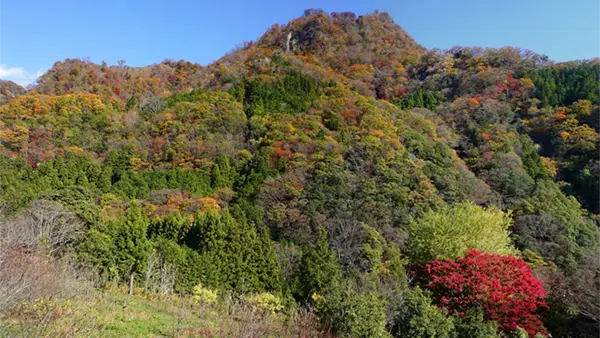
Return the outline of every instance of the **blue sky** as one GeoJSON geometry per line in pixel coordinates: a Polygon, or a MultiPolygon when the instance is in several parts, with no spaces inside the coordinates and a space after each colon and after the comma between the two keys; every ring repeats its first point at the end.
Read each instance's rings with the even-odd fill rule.
{"type": "Polygon", "coordinates": [[[493,47],[515,46],[532,50],[559,61],[597,57],[600,53],[600,0],[504,0],[500,1],[480,0],[407,0],[263,1],[246,1],[116,0],[0,0],[0,78],[12,80],[21,84],[29,83],[59,60],[88,57],[94,62],[105,61],[111,65],[122,59],[132,66],[141,66],[159,62],[167,58],[180,59],[206,64],[217,59],[245,40],[255,40],[274,23],[282,24],[301,15],[306,8],[321,8],[327,11],[350,11],[360,14],[370,13],[377,9],[388,12],[417,42],[427,48],[447,48],[457,45],[493,47]]]}

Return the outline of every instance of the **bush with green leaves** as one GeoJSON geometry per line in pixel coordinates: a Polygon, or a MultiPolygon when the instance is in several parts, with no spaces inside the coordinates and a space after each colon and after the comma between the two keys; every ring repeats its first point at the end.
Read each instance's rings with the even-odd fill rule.
{"type": "Polygon", "coordinates": [[[197,302],[204,304],[210,304],[208,305],[215,303],[217,300],[218,296],[217,292],[214,291],[210,289],[206,288],[201,284],[198,284],[193,288],[192,293],[192,299],[197,302]]]}
{"type": "Polygon", "coordinates": [[[500,338],[498,331],[498,324],[493,321],[484,321],[484,313],[480,310],[475,308],[470,310],[463,316],[454,316],[454,325],[457,338],[466,338],[470,337],[487,338],[500,338]]]}
{"type": "Polygon", "coordinates": [[[385,337],[390,337],[389,333],[385,330],[386,322],[386,300],[384,295],[375,291],[357,292],[351,283],[346,282],[323,295],[313,294],[312,299],[317,317],[321,324],[342,336],[370,338],[385,337]]]}
{"type": "Polygon", "coordinates": [[[282,310],[283,306],[282,300],[278,297],[268,292],[265,292],[252,295],[246,299],[247,303],[259,311],[267,313],[274,314],[282,310]]]}
{"type": "Polygon", "coordinates": [[[409,225],[410,233],[408,252],[413,262],[426,262],[434,259],[453,258],[461,257],[470,249],[479,249],[489,253],[510,254],[516,252],[511,243],[509,230],[512,223],[510,213],[506,213],[494,207],[485,209],[468,202],[464,202],[449,206],[445,206],[436,211],[430,210],[417,219],[413,219],[409,225]]]}
{"type": "Polygon", "coordinates": [[[560,189],[559,185],[552,181],[544,180],[537,183],[536,189],[529,198],[518,205],[514,213],[519,216],[518,228],[519,240],[531,238],[527,247],[543,255],[544,259],[549,260],[557,264],[560,268],[570,272],[576,271],[590,254],[598,249],[598,229],[596,223],[588,216],[588,212],[581,208],[581,204],[572,196],[565,195],[560,189]],[[531,214],[539,216],[535,223],[526,227],[523,221],[525,215],[531,214]],[[556,248],[552,251],[545,250],[540,244],[547,246],[550,245],[556,248]],[[548,219],[544,223],[544,227],[540,226],[542,217],[548,219]]]}
{"type": "Polygon", "coordinates": [[[137,205],[131,205],[124,216],[116,220],[97,225],[90,230],[78,248],[79,257],[83,260],[100,269],[102,273],[109,274],[105,277],[118,277],[122,281],[126,281],[133,274],[140,277],[146,272],[147,260],[152,248],[152,243],[147,239],[148,220],[137,205]]]}
{"type": "Polygon", "coordinates": [[[436,306],[432,305],[429,297],[424,291],[417,287],[411,290],[407,290],[402,294],[402,298],[395,317],[391,323],[390,331],[394,337],[428,338],[430,337],[449,338],[454,337],[455,332],[454,323],[451,317],[448,317],[445,312],[438,310],[436,306]]]}

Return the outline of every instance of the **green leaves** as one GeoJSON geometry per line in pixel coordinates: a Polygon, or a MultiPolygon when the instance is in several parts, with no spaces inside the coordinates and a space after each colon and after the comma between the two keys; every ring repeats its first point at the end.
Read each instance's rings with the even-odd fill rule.
{"type": "Polygon", "coordinates": [[[269,236],[264,230],[260,230],[243,220],[233,218],[227,209],[220,214],[212,211],[198,214],[191,230],[188,240],[188,244],[196,248],[201,255],[205,265],[197,268],[204,270],[203,281],[209,286],[220,289],[242,291],[254,291],[271,290],[279,292],[281,288],[280,281],[280,270],[275,256],[272,250],[269,236]]]}
{"type": "Polygon", "coordinates": [[[146,269],[147,259],[151,249],[151,244],[146,235],[148,224],[148,220],[142,213],[138,206],[134,205],[127,210],[125,216],[115,221],[97,225],[90,229],[84,240],[77,249],[80,258],[98,268],[103,275],[108,278],[118,277],[122,281],[126,281],[131,274],[136,273],[138,277],[145,273],[146,269]]]}
{"type": "Polygon", "coordinates": [[[412,220],[409,226],[410,232],[408,251],[410,258],[415,262],[426,262],[433,259],[456,258],[463,256],[468,249],[479,249],[489,253],[510,254],[515,252],[509,237],[509,229],[512,223],[510,215],[494,207],[485,209],[468,202],[462,202],[449,207],[443,207],[439,210],[427,212],[419,218],[412,220]]]}
{"type": "Polygon", "coordinates": [[[339,286],[341,279],[341,272],[339,264],[335,255],[329,250],[329,246],[327,240],[327,231],[320,227],[318,240],[313,247],[307,248],[303,254],[297,272],[297,285],[295,289],[296,297],[300,300],[307,300],[315,293],[320,294],[324,294],[339,286]]]}
{"type": "Polygon", "coordinates": [[[112,224],[109,231],[112,233],[115,249],[114,257],[116,266],[122,277],[127,276],[134,272],[141,275],[145,272],[147,260],[151,247],[150,241],[146,238],[148,223],[148,219],[142,213],[139,207],[133,206],[128,209],[125,217],[112,224]]]}
{"type": "Polygon", "coordinates": [[[320,83],[312,77],[306,74],[291,69],[281,80],[277,81],[273,84],[266,83],[262,78],[255,78],[249,81],[246,79],[243,91],[238,84],[231,89],[231,93],[237,97],[243,97],[246,114],[249,118],[255,115],[262,115],[268,113],[283,113],[296,114],[302,112],[307,112],[310,103],[315,100],[320,92],[320,83]]]}
{"type": "Polygon", "coordinates": [[[449,338],[454,337],[454,324],[451,318],[447,317],[445,312],[438,310],[436,306],[431,303],[431,299],[418,287],[411,290],[406,290],[402,295],[402,301],[398,309],[398,313],[394,319],[393,326],[391,330],[394,337],[403,337],[426,338],[430,337],[449,338]]]}

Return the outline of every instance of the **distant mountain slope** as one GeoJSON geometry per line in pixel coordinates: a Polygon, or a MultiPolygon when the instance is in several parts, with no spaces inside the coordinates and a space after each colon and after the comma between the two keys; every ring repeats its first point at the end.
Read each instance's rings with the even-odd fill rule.
{"type": "Polygon", "coordinates": [[[0,105],[7,103],[11,100],[17,96],[25,93],[26,91],[24,88],[15,83],[11,81],[0,80],[0,105]]]}
{"type": "Polygon", "coordinates": [[[133,96],[163,95],[174,92],[188,90],[200,86],[203,66],[184,61],[175,62],[167,60],[155,65],[144,67],[131,67],[126,65],[124,61],[118,66],[109,66],[105,64],[98,65],[91,62],[75,59],[68,59],[64,61],[56,62],[51,69],[39,78],[35,87],[36,91],[42,94],[55,95],[81,93],[97,94],[106,97],[115,97],[126,102],[133,96]]]}

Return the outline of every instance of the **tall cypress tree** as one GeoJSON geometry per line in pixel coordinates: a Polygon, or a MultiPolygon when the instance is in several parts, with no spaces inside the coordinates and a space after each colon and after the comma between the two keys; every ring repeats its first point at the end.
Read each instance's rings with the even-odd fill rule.
{"type": "Polygon", "coordinates": [[[319,228],[319,237],[314,247],[308,247],[303,253],[297,273],[297,278],[296,297],[300,300],[306,300],[310,298],[313,293],[326,293],[338,286],[341,280],[341,270],[337,259],[334,253],[330,251],[327,239],[327,231],[323,228],[319,228]]]}
{"type": "Polygon", "coordinates": [[[151,249],[151,244],[147,237],[148,224],[148,220],[142,213],[138,205],[134,205],[127,210],[125,217],[120,219],[116,222],[112,223],[111,229],[113,239],[115,246],[115,262],[120,275],[124,279],[132,274],[136,274],[141,275],[146,269],[147,259],[151,249]]]}
{"type": "Polygon", "coordinates": [[[213,167],[211,178],[211,183],[212,187],[216,189],[219,188],[227,187],[228,183],[226,178],[221,172],[219,164],[215,164],[213,167]]]}
{"type": "Polygon", "coordinates": [[[232,217],[228,210],[224,210],[221,215],[213,211],[198,214],[193,226],[192,232],[196,238],[196,246],[203,258],[204,266],[198,268],[204,269],[204,284],[217,288],[246,292],[251,291],[273,290],[280,291],[279,280],[280,270],[271,246],[269,236],[258,232],[256,228],[243,220],[237,220],[232,217]]]}

